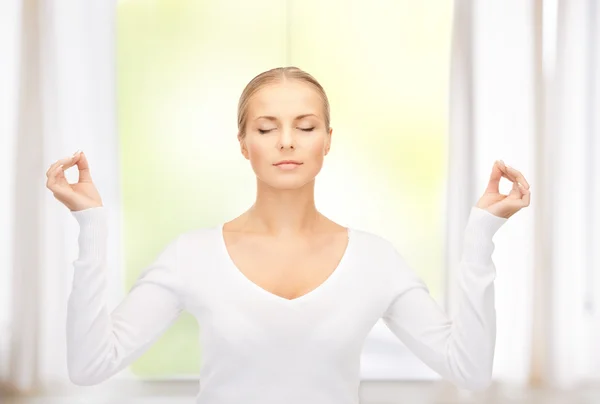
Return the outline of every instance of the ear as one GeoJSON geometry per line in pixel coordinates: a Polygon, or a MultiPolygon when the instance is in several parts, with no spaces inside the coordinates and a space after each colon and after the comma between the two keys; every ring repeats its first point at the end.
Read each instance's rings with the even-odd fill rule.
{"type": "Polygon", "coordinates": [[[244,138],[242,138],[240,133],[238,133],[238,140],[240,143],[240,150],[242,154],[245,158],[249,160],[249,156],[245,140],[245,136],[244,138]]]}
{"type": "Polygon", "coordinates": [[[333,128],[330,127],[327,138],[325,146],[325,151],[324,155],[326,156],[329,153],[331,145],[331,140],[333,128]]]}

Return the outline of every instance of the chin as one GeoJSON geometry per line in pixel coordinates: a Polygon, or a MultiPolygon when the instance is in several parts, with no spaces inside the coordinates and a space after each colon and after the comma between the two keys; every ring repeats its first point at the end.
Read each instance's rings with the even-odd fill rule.
{"type": "Polygon", "coordinates": [[[299,189],[314,181],[321,168],[311,167],[312,169],[305,170],[310,167],[304,167],[296,172],[279,172],[271,170],[265,170],[261,172],[256,172],[258,178],[270,187],[275,189],[288,190],[299,189]]]}
{"type": "Polygon", "coordinates": [[[314,175],[310,177],[302,176],[290,176],[276,175],[274,176],[269,176],[261,178],[262,181],[272,188],[282,190],[290,190],[302,188],[315,179],[314,175]]]}

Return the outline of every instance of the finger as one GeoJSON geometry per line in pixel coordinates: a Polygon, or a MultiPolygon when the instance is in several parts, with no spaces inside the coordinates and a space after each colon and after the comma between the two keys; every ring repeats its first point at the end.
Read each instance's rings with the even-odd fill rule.
{"type": "Polygon", "coordinates": [[[77,166],[79,171],[79,178],[78,182],[91,182],[92,180],[88,162],[86,157],[84,153],[80,152],[76,161],[77,166]]]}
{"type": "Polygon", "coordinates": [[[516,181],[524,185],[525,189],[529,189],[529,187],[530,187],[528,183],[525,179],[521,172],[517,170],[510,166],[506,165],[506,166],[508,173],[515,177],[516,181]]]}
{"type": "Polygon", "coordinates": [[[53,173],[56,168],[60,165],[64,165],[63,171],[69,168],[73,165],[74,158],[78,156],[76,155],[80,152],[79,151],[75,153],[72,156],[60,159],[53,163],[49,168],[46,173],[46,176],[49,177],[51,173],[53,173]]]}
{"type": "MultiPolygon", "coordinates": [[[[46,173],[46,176],[49,178],[54,172],[56,168],[57,167],[62,164],[61,161],[61,160],[58,160],[51,164],[46,173]]],[[[63,160],[65,159],[61,159],[63,160]]]]}
{"type": "Polygon", "coordinates": [[[522,190],[522,189],[517,182],[513,182],[513,185],[511,190],[508,196],[514,199],[521,199],[522,195],[523,195],[522,190]]]}
{"type": "Polygon", "coordinates": [[[520,187],[523,193],[523,197],[521,198],[522,206],[525,207],[530,205],[530,199],[531,193],[529,189],[526,189],[522,186],[520,187]]]}
{"type": "Polygon", "coordinates": [[[516,178],[511,174],[509,172],[505,163],[501,160],[499,160],[501,169],[504,177],[511,181],[512,182],[516,182],[516,178]]]}
{"type": "Polygon", "coordinates": [[[486,192],[499,193],[499,187],[500,181],[502,177],[502,172],[498,161],[496,161],[493,166],[486,192]]]}
{"type": "Polygon", "coordinates": [[[58,192],[65,187],[69,185],[64,175],[64,165],[59,165],[51,172],[48,178],[47,183],[47,187],[54,192],[58,192]]]}
{"type": "Polygon", "coordinates": [[[64,164],[63,171],[65,171],[69,168],[75,165],[80,158],[82,152],[80,151],[78,151],[71,156],[71,157],[64,159],[66,160],[64,164]]]}

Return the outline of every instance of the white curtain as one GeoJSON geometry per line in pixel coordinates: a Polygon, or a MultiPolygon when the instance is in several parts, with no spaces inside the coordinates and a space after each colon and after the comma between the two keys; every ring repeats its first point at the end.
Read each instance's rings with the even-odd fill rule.
{"type": "MultiPolygon", "coordinates": [[[[600,185],[598,102],[600,76],[598,28],[600,6],[594,0],[478,2],[471,0],[456,0],[452,56],[447,217],[448,307],[454,311],[453,288],[457,258],[451,254],[458,251],[466,218],[466,200],[477,198],[487,183],[493,161],[499,158],[520,170],[532,186],[532,201],[530,207],[514,216],[495,237],[497,332],[494,380],[521,384],[529,383],[569,389],[589,380],[600,381],[600,277],[597,273],[600,222],[598,213],[600,185]]],[[[509,191],[507,180],[500,190],[509,191]]]]}
{"type": "Polygon", "coordinates": [[[547,79],[547,91],[545,95],[546,119],[544,138],[548,143],[549,161],[545,167],[547,215],[539,224],[539,231],[550,235],[545,251],[551,261],[545,273],[549,275],[552,294],[546,303],[548,323],[548,348],[545,359],[549,366],[549,371],[545,376],[549,383],[569,389],[583,380],[600,381],[600,276],[598,272],[600,261],[600,216],[598,209],[600,201],[600,121],[598,117],[600,109],[600,6],[596,0],[575,1],[559,0],[556,18],[556,42],[552,44],[556,62],[547,79]]]}
{"type": "Polygon", "coordinates": [[[13,134],[16,128],[16,121],[15,117],[17,106],[15,102],[17,89],[18,63],[14,63],[18,57],[18,43],[21,37],[20,32],[20,7],[16,1],[10,1],[0,4],[0,90],[0,142],[0,183],[4,189],[0,194],[0,336],[0,380],[8,374],[8,363],[7,358],[9,346],[8,337],[9,333],[11,288],[7,286],[11,283],[12,273],[9,263],[11,259],[11,237],[13,200],[11,191],[14,186],[13,172],[7,169],[14,166],[14,156],[12,152],[15,138],[13,134]]]}
{"type": "MultiPolygon", "coordinates": [[[[452,314],[455,309],[455,283],[459,251],[470,203],[477,200],[487,185],[493,162],[497,159],[501,159],[523,172],[532,186],[532,208],[519,212],[494,237],[496,248],[493,256],[497,269],[496,282],[497,336],[494,372],[494,379],[516,383],[525,383],[529,370],[531,313],[533,214],[536,202],[535,148],[533,142],[534,127],[533,64],[532,2],[522,1],[496,2],[479,2],[471,0],[456,0],[451,72],[449,154],[447,205],[447,305],[452,314]]],[[[507,193],[510,188],[508,181],[501,183],[501,191],[507,193]]]]}
{"type": "MultiPolygon", "coordinates": [[[[111,241],[110,289],[115,294],[107,297],[109,304],[115,305],[122,292],[118,258],[119,188],[115,106],[114,1],[96,0],[73,2],[32,0],[3,2],[0,11],[9,24],[5,26],[11,40],[2,43],[10,52],[2,54],[0,63],[8,73],[8,94],[3,93],[2,172],[8,192],[2,194],[2,223],[8,223],[6,232],[2,234],[2,268],[9,268],[11,286],[1,291],[10,293],[2,315],[9,332],[2,332],[1,383],[6,391],[33,393],[68,384],[65,356],[65,308],[72,278],[72,262],[76,256],[77,226],[68,209],[59,203],[45,187],[47,169],[55,160],[72,155],[78,148],[85,151],[91,164],[91,172],[109,210],[112,230],[111,241]]],[[[75,168],[66,172],[69,180],[76,180],[75,168]]]]}

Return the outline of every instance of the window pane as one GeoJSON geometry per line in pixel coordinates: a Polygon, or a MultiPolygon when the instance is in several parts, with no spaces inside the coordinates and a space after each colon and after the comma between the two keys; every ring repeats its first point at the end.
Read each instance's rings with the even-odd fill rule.
{"type": "MultiPolygon", "coordinates": [[[[126,289],[130,288],[144,266],[148,265],[163,245],[180,232],[190,228],[212,225],[243,206],[242,200],[249,201],[251,185],[250,169],[239,155],[236,137],[236,103],[242,88],[257,72],[284,63],[284,15],[283,2],[271,0],[237,1],[160,0],[151,2],[121,1],[118,8],[118,109],[123,189],[123,230],[126,289]]],[[[200,354],[198,343],[198,326],[194,318],[186,313],[148,352],[132,365],[132,371],[137,375],[156,376],[197,373],[200,354]]]]}
{"type": "MultiPolygon", "coordinates": [[[[424,278],[434,296],[441,302],[444,171],[446,164],[447,88],[451,1],[351,1],[207,0],[154,1],[150,2],[120,1],[118,11],[118,110],[121,147],[124,221],[123,231],[126,289],[130,288],[144,266],[148,265],[162,246],[184,230],[209,226],[235,217],[254,202],[255,177],[247,161],[238,153],[236,105],[241,92],[252,76],[276,66],[295,65],[314,75],[323,84],[331,102],[333,137],[332,150],[317,181],[317,205],[324,214],[341,223],[371,231],[390,239],[424,278]]],[[[134,373],[141,376],[170,376],[197,373],[202,347],[198,345],[198,323],[186,313],[150,350],[131,366],[134,373]]]]}
{"type": "MultiPolygon", "coordinates": [[[[317,181],[317,202],[324,212],[334,218],[376,233],[392,241],[414,269],[422,276],[436,300],[442,304],[443,265],[444,194],[446,158],[446,143],[452,2],[444,0],[415,1],[409,0],[366,1],[362,0],[304,0],[291,2],[290,64],[301,67],[317,77],[325,87],[331,102],[333,135],[332,152],[326,160],[326,168],[317,181]]],[[[361,362],[363,378],[428,378],[437,376],[422,364],[380,321],[374,328],[365,343],[361,362]]]]}

